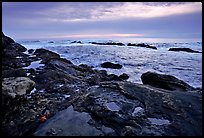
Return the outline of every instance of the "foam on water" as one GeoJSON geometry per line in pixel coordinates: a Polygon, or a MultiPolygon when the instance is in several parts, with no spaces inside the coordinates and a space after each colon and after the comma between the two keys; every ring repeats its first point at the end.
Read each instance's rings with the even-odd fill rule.
{"type": "MultiPolygon", "coordinates": [[[[171,47],[185,47],[193,49],[193,50],[202,51],[202,42],[182,43],[146,43],[157,47],[157,50],[146,48],[141,47],[127,46],[128,41],[120,41],[127,45],[123,46],[113,46],[109,45],[107,46],[90,44],[89,42],[105,42],[107,41],[91,40],[79,40],[83,44],[76,44],[69,40],[60,40],[52,41],[55,43],[47,43],[52,40],[47,41],[33,42],[20,43],[27,48],[31,48],[34,44],[36,48],[46,48],[52,51],[59,53],[61,57],[66,58],[72,62],[77,65],[82,64],[86,64],[100,70],[107,70],[108,74],[112,74],[121,75],[122,73],[126,73],[131,77],[127,80],[136,83],[142,83],[141,78],[142,74],[148,71],[153,71],[159,73],[165,74],[172,75],[186,82],[195,87],[202,87],[202,54],[200,53],[176,52],[167,50],[171,47]],[[107,61],[123,65],[123,69],[115,69],[101,68],[100,64],[107,61]]],[[[136,41],[131,41],[131,43],[136,43],[136,41]]]]}

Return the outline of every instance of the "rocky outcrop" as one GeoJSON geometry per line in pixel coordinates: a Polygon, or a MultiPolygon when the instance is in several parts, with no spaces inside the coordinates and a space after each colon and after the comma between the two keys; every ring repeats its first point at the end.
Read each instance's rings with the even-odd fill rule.
{"type": "Polygon", "coordinates": [[[82,42],[80,41],[73,41],[70,43],[77,43],[82,44],[82,42]]]}
{"type": "Polygon", "coordinates": [[[189,48],[169,48],[169,51],[181,51],[193,53],[201,53],[201,52],[193,50],[189,48]]]}
{"type": "MultiPolygon", "coordinates": [[[[33,55],[24,55],[21,50],[16,51],[17,58],[11,54],[7,54],[4,58],[2,68],[2,111],[2,131],[4,136],[42,135],[51,136],[72,135],[76,136],[80,135],[109,136],[172,136],[177,135],[198,136],[202,135],[202,95],[183,82],[173,77],[163,76],[156,74],[160,81],[155,80],[155,76],[148,73],[142,77],[144,82],[153,86],[126,82],[129,76],[124,73],[120,75],[109,74],[104,70],[97,70],[90,66],[83,64],[77,66],[67,59],[63,59],[57,54],[51,51],[44,49],[36,49],[33,55]],[[43,63],[43,67],[35,67],[39,64],[43,63]],[[164,87],[160,88],[160,82],[164,87]],[[28,77],[21,77],[26,75],[28,77]]],[[[4,52],[9,49],[7,41],[4,47],[4,52]]],[[[121,65],[112,68],[123,68],[121,65]]],[[[8,42],[16,43],[11,40],[8,40],[8,42]]],[[[115,64],[111,63],[109,67],[115,64]]]]}
{"type": "Polygon", "coordinates": [[[52,58],[60,58],[60,55],[51,51],[41,48],[40,49],[36,49],[34,53],[34,56],[35,54],[37,58],[38,57],[42,59],[42,63],[44,63],[51,59],[52,58]]]}
{"type": "Polygon", "coordinates": [[[122,43],[110,42],[103,43],[95,42],[90,42],[88,43],[99,45],[114,45],[123,46],[126,45],[122,43]]]}
{"type": "Polygon", "coordinates": [[[104,126],[110,127],[115,131],[114,135],[118,135],[120,136],[124,135],[139,136],[163,136],[184,135],[188,136],[197,135],[201,135],[202,129],[202,115],[202,96],[196,93],[188,92],[185,93],[178,91],[176,93],[168,90],[156,89],[153,87],[145,85],[131,83],[129,82],[117,82],[112,81],[110,82],[101,82],[99,86],[94,86],[89,88],[87,93],[81,96],[74,104],[74,109],[85,112],[90,112],[94,119],[99,121],[95,123],[97,124],[106,125],[104,126]]]}
{"type": "Polygon", "coordinates": [[[186,91],[193,90],[194,88],[188,84],[183,81],[178,79],[178,78],[175,77],[170,75],[160,74],[153,72],[145,72],[147,73],[143,73],[141,77],[143,84],[147,84],[155,87],[164,89],[169,90],[177,90],[186,91]]]}
{"type": "Polygon", "coordinates": [[[133,46],[142,47],[154,49],[158,49],[154,46],[151,46],[147,44],[142,43],[136,44],[134,44],[128,43],[127,46],[133,46]]]}
{"type": "Polygon", "coordinates": [[[106,68],[119,69],[123,68],[122,67],[122,65],[109,62],[105,62],[101,64],[101,67],[106,68]]]}

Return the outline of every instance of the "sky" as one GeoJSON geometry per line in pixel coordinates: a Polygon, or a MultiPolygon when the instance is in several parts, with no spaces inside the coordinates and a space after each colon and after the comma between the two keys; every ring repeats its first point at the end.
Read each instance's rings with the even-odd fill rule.
{"type": "Polygon", "coordinates": [[[5,34],[17,40],[30,39],[82,39],[119,38],[164,38],[187,39],[202,40],[202,2],[2,2],[2,29],[5,34]]]}

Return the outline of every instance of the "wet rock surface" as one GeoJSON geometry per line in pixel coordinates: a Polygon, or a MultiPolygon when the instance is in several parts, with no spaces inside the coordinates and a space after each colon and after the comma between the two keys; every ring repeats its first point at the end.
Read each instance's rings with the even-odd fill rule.
{"type": "Polygon", "coordinates": [[[194,88],[188,84],[183,81],[178,79],[178,78],[175,77],[170,75],[160,74],[153,72],[145,72],[147,73],[143,73],[141,77],[143,84],[147,84],[155,87],[162,88],[168,90],[176,90],[178,89],[182,91],[182,90],[185,91],[192,90],[196,89],[194,88]]]}
{"type": "Polygon", "coordinates": [[[67,59],[62,59],[57,53],[44,49],[38,49],[33,51],[29,54],[25,54],[23,48],[17,44],[11,38],[7,37],[2,32],[2,46],[3,48],[2,71],[2,133],[6,136],[21,136],[25,135],[44,136],[63,136],[61,135],[71,136],[141,136],[198,136],[202,135],[202,93],[197,93],[198,89],[193,89],[187,84],[173,77],[168,77],[152,73],[141,76],[145,85],[133,83],[126,81],[129,76],[125,73],[119,76],[112,74],[108,74],[103,70],[96,70],[92,67],[84,64],[77,66],[67,59]],[[155,77],[151,77],[152,74],[159,78],[160,82],[156,81],[155,77]],[[10,47],[14,47],[12,51],[9,51],[10,47]],[[159,84],[166,86],[161,88],[159,84]]]}
{"type": "Polygon", "coordinates": [[[119,69],[123,68],[122,67],[122,65],[109,62],[105,62],[101,64],[101,67],[106,68],[119,69]]]}

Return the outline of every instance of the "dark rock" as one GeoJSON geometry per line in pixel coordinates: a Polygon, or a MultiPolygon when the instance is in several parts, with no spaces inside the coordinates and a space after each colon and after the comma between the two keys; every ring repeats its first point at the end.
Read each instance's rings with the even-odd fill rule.
{"type": "Polygon", "coordinates": [[[27,75],[25,70],[23,69],[11,69],[9,70],[3,70],[2,73],[2,78],[15,77],[26,77],[27,75]]]}
{"type": "Polygon", "coordinates": [[[4,35],[3,31],[2,34],[2,47],[4,48],[12,43],[15,43],[15,41],[9,37],[4,35]]]}
{"type": "Polygon", "coordinates": [[[40,49],[36,49],[34,53],[34,55],[36,55],[38,57],[42,58],[42,63],[44,63],[48,61],[49,59],[54,58],[60,58],[60,55],[48,50],[41,48],[40,49]]]}
{"type": "Polygon", "coordinates": [[[76,68],[75,70],[75,65],[73,65],[71,61],[64,59],[56,58],[52,58],[54,59],[50,59],[47,63],[46,61],[46,66],[52,69],[57,70],[64,73],[73,75],[74,76],[79,76],[80,74],[80,70],[79,72],[76,68]]]}
{"type": "Polygon", "coordinates": [[[53,41],[49,41],[48,43],[55,43],[53,41]]]}
{"type": "Polygon", "coordinates": [[[146,48],[157,49],[155,46],[146,46],[146,48]]]}
{"type": "Polygon", "coordinates": [[[134,44],[128,43],[127,46],[133,46],[144,47],[154,49],[158,49],[154,46],[151,46],[147,44],[142,43],[136,44],[134,44]]]}
{"type": "Polygon", "coordinates": [[[185,91],[190,90],[191,90],[195,89],[183,81],[176,78],[176,77],[169,75],[160,74],[153,72],[145,72],[147,73],[143,73],[141,77],[143,84],[146,84],[156,87],[168,90],[177,90],[177,89],[185,91]]]}
{"type": "Polygon", "coordinates": [[[109,74],[108,77],[111,82],[111,80],[120,81],[121,80],[120,77],[114,74],[109,74]]]}
{"type": "Polygon", "coordinates": [[[201,53],[201,52],[193,50],[189,48],[170,48],[169,51],[183,51],[193,53],[201,53]]]}
{"type": "Polygon", "coordinates": [[[116,45],[123,46],[126,45],[122,43],[110,42],[103,43],[95,42],[90,42],[88,43],[99,45],[116,45]]]}
{"type": "Polygon", "coordinates": [[[17,43],[12,43],[11,45],[16,51],[21,52],[25,52],[27,49],[23,46],[17,43]]]}
{"type": "Polygon", "coordinates": [[[126,80],[130,77],[125,73],[122,74],[118,77],[122,80],[126,80]]]}
{"type": "Polygon", "coordinates": [[[102,82],[99,87],[95,86],[89,88],[87,93],[82,94],[79,99],[73,103],[74,109],[81,111],[89,112],[93,114],[93,119],[98,120],[102,124],[109,126],[116,131],[117,135],[123,135],[146,136],[150,135],[157,136],[165,136],[182,135],[193,136],[202,135],[202,95],[196,93],[188,92],[183,92],[178,90],[176,93],[171,91],[159,89],[155,89],[150,86],[138,84],[136,84],[129,82],[112,82],[102,82]]]}
{"type": "Polygon", "coordinates": [[[34,52],[34,49],[29,49],[28,52],[30,54],[34,52]]]}
{"type": "Polygon", "coordinates": [[[119,69],[123,68],[121,67],[123,66],[119,64],[115,64],[110,62],[105,62],[101,64],[101,67],[106,68],[119,69]]]}
{"type": "Polygon", "coordinates": [[[82,42],[80,41],[73,41],[70,43],[78,43],[82,44],[82,42]]]}

